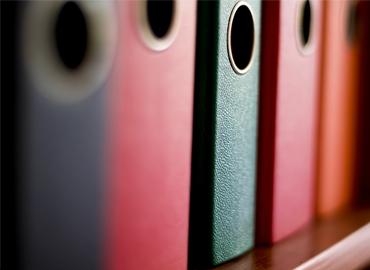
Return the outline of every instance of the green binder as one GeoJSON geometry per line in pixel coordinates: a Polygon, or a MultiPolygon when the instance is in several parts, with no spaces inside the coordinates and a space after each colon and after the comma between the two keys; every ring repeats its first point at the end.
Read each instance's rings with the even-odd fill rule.
{"type": "Polygon", "coordinates": [[[255,192],[256,182],[256,156],[259,78],[260,28],[261,1],[257,0],[245,1],[198,1],[197,44],[193,144],[191,202],[189,248],[189,269],[195,269],[208,267],[220,264],[238,256],[252,248],[254,241],[255,192]]]}

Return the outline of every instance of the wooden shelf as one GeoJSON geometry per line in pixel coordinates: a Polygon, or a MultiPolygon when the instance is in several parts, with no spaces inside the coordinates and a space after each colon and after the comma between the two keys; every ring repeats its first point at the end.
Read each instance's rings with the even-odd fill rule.
{"type": "Polygon", "coordinates": [[[300,269],[356,269],[370,266],[370,208],[366,208],[345,212],[327,219],[319,220],[312,223],[290,237],[272,246],[266,247],[258,247],[238,258],[230,262],[215,268],[215,270],[278,269],[291,269],[300,266],[300,269]],[[347,253],[351,253],[350,257],[347,253]]]}

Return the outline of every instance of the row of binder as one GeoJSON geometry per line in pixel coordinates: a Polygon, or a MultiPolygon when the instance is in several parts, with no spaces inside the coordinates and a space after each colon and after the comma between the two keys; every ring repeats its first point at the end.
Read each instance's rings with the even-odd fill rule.
{"type": "Polygon", "coordinates": [[[9,135],[3,150],[10,153],[7,160],[10,177],[2,180],[9,185],[9,233],[9,250],[18,257],[7,267],[23,269],[204,269],[224,263],[259,245],[272,244],[284,239],[315,218],[330,215],[351,206],[354,202],[365,203],[370,195],[370,119],[370,52],[370,2],[358,0],[329,1],[311,0],[279,1],[244,0],[197,1],[193,0],[141,1],[62,1],[2,1],[1,44],[3,113],[3,133],[9,135]]]}

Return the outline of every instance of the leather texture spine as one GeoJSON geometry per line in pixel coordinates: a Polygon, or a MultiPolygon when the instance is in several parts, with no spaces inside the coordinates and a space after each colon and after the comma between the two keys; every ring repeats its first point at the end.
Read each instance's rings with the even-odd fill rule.
{"type": "Polygon", "coordinates": [[[198,16],[196,80],[195,92],[192,173],[189,263],[190,269],[207,267],[220,264],[238,256],[253,247],[254,239],[255,193],[256,169],[256,152],[258,99],[260,28],[260,1],[245,1],[254,15],[254,48],[251,65],[248,71],[242,75],[236,73],[230,64],[227,45],[227,35],[230,14],[239,1],[199,1],[198,6],[198,16]]]}

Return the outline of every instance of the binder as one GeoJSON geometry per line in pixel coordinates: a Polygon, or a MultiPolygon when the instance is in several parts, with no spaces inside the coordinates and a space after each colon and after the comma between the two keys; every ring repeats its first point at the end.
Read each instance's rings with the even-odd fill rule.
{"type": "Polygon", "coordinates": [[[369,50],[370,42],[370,2],[366,1],[358,1],[358,24],[359,60],[360,64],[359,73],[359,99],[357,115],[358,126],[356,149],[356,155],[355,162],[356,166],[354,203],[359,207],[368,206],[370,203],[370,170],[369,166],[370,154],[370,144],[369,140],[370,134],[370,123],[368,119],[370,112],[370,95],[369,91],[370,87],[370,78],[368,74],[370,67],[370,54],[369,50]]]}
{"type": "Polygon", "coordinates": [[[315,156],[319,77],[318,69],[320,52],[321,1],[307,1],[267,1],[263,3],[263,19],[261,61],[261,91],[260,104],[258,170],[256,238],[257,244],[268,244],[281,240],[297,230],[312,219],[314,204],[315,156]]]}
{"type": "Polygon", "coordinates": [[[170,1],[122,1],[118,3],[119,21],[119,43],[116,58],[117,64],[113,73],[112,90],[108,99],[109,109],[108,177],[106,192],[106,216],[105,269],[187,269],[187,259],[191,158],[192,114],[193,106],[195,43],[196,2],[184,0],[170,1]]]}
{"type": "Polygon", "coordinates": [[[14,34],[17,41],[15,45],[15,94],[17,106],[16,119],[16,136],[17,154],[16,161],[17,179],[16,187],[18,255],[20,269],[99,269],[102,260],[101,239],[103,234],[101,206],[104,175],[105,107],[105,99],[110,70],[114,60],[116,19],[113,3],[80,1],[82,2],[50,1],[48,2],[20,2],[16,4],[17,10],[14,34]]]}
{"type": "Polygon", "coordinates": [[[318,170],[317,210],[319,215],[323,216],[332,214],[349,206],[354,192],[356,143],[357,131],[357,113],[359,93],[358,87],[359,61],[359,47],[358,26],[355,22],[357,4],[353,1],[328,1],[323,4],[324,13],[323,46],[321,95],[318,170]]]}
{"type": "Polygon", "coordinates": [[[16,195],[17,191],[17,184],[16,153],[18,152],[16,140],[16,123],[15,125],[17,100],[15,92],[17,79],[15,68],[16,50],[15,52],[16,38],[15,29],[16,31],[17,2],[6,1],[1,3],[2,20],[1,33],[1,87],[2,91],[1,96],[1,153],[2,157],[1,162],[1,189],[3,202],[7,202],[6,207],[2,206],[1,228],[4,232],[1,237],[3,247],[7,247],[1,251],[5,254],[1,256],[1,268],[19,269],[19,265],[17,233],[17,224],[18,226],[17,213],[18,203],[16,195]]]}
{"type": "Polygon", "coordinates": [[[256,156],[258,92],[259,71],[260,1],[199,1],[198,8],[197,46],[193,142],[189,254],[189,268],[201,269],[220,264],[238,256],[252,248],[254,243],[256,156]]]}

